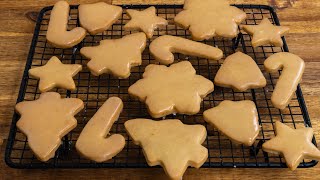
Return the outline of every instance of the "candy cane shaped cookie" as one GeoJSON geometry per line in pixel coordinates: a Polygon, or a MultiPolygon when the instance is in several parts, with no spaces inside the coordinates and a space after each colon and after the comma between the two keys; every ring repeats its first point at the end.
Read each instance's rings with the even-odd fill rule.
{"type": "Polygon", "coordinates": [[[114,134],[109,137],[107,137],[112,125],[118,118],[123,108],[123,104],[121,99],[116,97],[111,97],[105,102],[87,124],[81,133],[76,143],[76,148],[79,153],[85,157],[91,160],[98,162],[102,162],[106,161],[110,159],[116,155],[124,148],[125,144],[125,140],[123,136],[119,134],[114,134]]]}
{"type": "Polygon", "coordinates": [[[72,31],[67,31],[68,20],[69,16],[69,12],[70,8],[68,3],[65,1],[58,1],[54,6],[51,12],[49,24],[48,26],[46,38],[52,45],[58,48],[68,48],[72,47],[81,42],[84,38],[86,34],[86,30],[81,27],[77,27],[71,30],[72,31]]]}
{"type": "Polygon", "coordinates": [[[271,97],[271,101],[274,106],[279,109],[284,109],[289,103],[293,95],[296,90],[298,85],[301,80],[305,67],[305,63],[301,58],[296,55],[289,53],[285,52],[281,52],[272,55],[264,61],[264,66],[268,72],[275,72],[281,69],[283,70],[278,80],[275,88],[271,97]]]}
{"type": "Polygon", "coordinates": [[[218,48],[205,44],[197,42],[187,39],[168,35],[164,35],[152,41],[152,42],[149,47],[150,51],[155,58],[155,59],[161,63],[166,65],[170,64],[174,62],[174,57],[173,53],[181,53],[187,55],[196,56],[209,59],[218,60],[222,58],[223,54],[223,52],[218,48]]]}

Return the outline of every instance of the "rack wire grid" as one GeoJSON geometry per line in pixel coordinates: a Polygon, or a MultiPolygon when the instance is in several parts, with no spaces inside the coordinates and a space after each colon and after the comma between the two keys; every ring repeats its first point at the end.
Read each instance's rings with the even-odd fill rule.
{"type": "MultiPolygon", "coordinates": [[[[146,47],[143,53],[141,66],[132,68],[132,75],[127,79],[121,79],[105,74],[98,77],[91,75],[86,66],[88,60],[82,57],[79,52],[82,47],[98,45],[101,39],[115,39],[134,32],[123,30],[123,26],[130,18],[123,12],[122,17],[108,30],[95,36],[87,35],[79,45],[69,49],[54,48],[47,43],[45,36],[52,7],[45,7],[39,14],[17,101],[34,100],[39,97],[38,80],[28,77],[28,69],[43,65],[53,56],[58,56],[65,64],[82,64],[84,69],[74,77],[77,87],[73,92],[61,89],[55,89],[64,97],[80,98],[85,102],[85,108],[75,116],[79,123],[76,128],[63,138],[63,142],[52,159],[45,163],[38,161],[28,145],[27,138],[15,127],[20,115],[14,113],[5,156],[5,160],[8,165],[15,168],[52,168],[123,167],[148,167],[140,147],[134,144],[125,132],[124,121],[135,118],[151,118],[147,111],[145,104],[129,96],[127,91],[129,86],[141,78],[145,68],[149,64],[156,63],[146,47]],[[126,144],[124,149],[112,159],[103,163],[96,163],[80,156],[75,149],[75,143],[81,131],[88,121],[103,103],[111,96],[118,96],[124,101],[124,109],[120,116],[111,129],[110,134],[118,133],[123,135],[126,139],[126,144]]],[[[208,135],[203,145],[208,148],[209,157],[202,167],[286,167],[284,159],[277,155],[273,155],[262,151],[261,145],[275,135],[274,126],[275,121],[280,121],[293,128],[311,127],[310,121],[300,87],[298,86],[296,93],[290,103],[283,111],[273,107],[270,98],[280,73],[266,73],[263,66],[263,61],[272,54],[288,50],[284,37],[284,47],[263,46],[256,48],[251,47],[251,37],[242,31],[235,39],[214,38],[203,42],[210,45],[218,47],[224,51],[224,58],[237,51],[242,51],[254,59],[264,74],[267,80],[267,84],[265,88],[236,92],[229,88],[221,88],[215,85],[215,90],[204,99],[201,106],[201,111],[195,115],[168,115],[167,119],[177,118],[188,124],[201,124],[206,127],[208,135]],[[252,100],[256,104],[261,130],[254,144],[250,147],[234,143],[204,121],[202,115],[203,111],[218,105],[222,100],[252,100]]],[[[183,5],[156,5],[158,15],[168,20],[169,25],[155,31],[153,39],[165,34],[190,38],[190,33],[174,24],[173,19],[182,9],[183,5]]],[[[268,18],[273,24],[280,25],[276,14],[272,7],[261,5],[234,5],[247,13],[247,19],[242,23],[251,25],[258,24],[264,17],[268,18]]],[[[216,73],[223,61],[210,61],[206,59],[175,54],[176,61],[187,60],[192,63],[197,73],[213,81],[216,73]]],[[[68,28],[71,29],[79,25],[77,6],[71,6],[68,28]]],[[[150,5],[123,5],[124,9],[135,9],[142,10],[150,5]]],[[[304,160],[299,167],[312,167],[318,163],[313,160],[304,160]]],[[[316,144],[314,137],[312,142],[316,144]]]]}

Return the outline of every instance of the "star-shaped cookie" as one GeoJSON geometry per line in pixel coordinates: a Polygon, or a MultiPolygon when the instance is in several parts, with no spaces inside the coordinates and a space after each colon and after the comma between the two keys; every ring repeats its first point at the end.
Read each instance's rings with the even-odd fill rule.
{"type": "Polygon", "coordinates": [[[164,169],[167,175],[172,179],[180,180],[189,165],[197,168],[201,167],[208,157],[208,151],[202,144],[206,138],[207,133],[205,127],[201,125],[185,125],[180,120],[174,119],[158,121],[154,121],[149,119],[133,119],[125,122],[125,129],[133,140],[135,144],[140,145],[143,149],[144,154],[148,164],[151,166],[161,165],[164,169]]]}
{"type": "Polygon", "coordinates": [[[217,85],[223,87],[232,88],[238,91],[245,91],[252,88],[261,88],[266,86],[266,80],[264,76],[254,60],[249,56],[241,52],[237,52],[227,57],[218,71],[213,82],[217,85]]]}
{"type": "Polygon", "coordinates": [[[198,113],[200,109],[200,104],[203,98],[214,90],[214,86],[212,82],[202,76],[196,74],[196,72],[192,65],[189,61],[181,61],[168,67],[164,65],[156,65],[152,64],[147,66],[143,75],[143,79],[141,79],[129,87],[128,92],[132,95],[139,98],[139,100],[147,104],[150,115],[155,118],[162,117],[173,113],[188,114],[190,115],[198,113]]]}
{"type": "Polygon", "coordinates": [[[271,153],[281,154],[285,159],[287,165],[291,170],[295,170],[304,158],[311,159],[315,159],[320,160],[320,152],[315,145],[311,142],[313,137],[313,132],[312,128],[307,128],[293,129],[282,123],[278,121],[275,124],[276,136],[270,140],[264,143],[262,147],[264,151],[271,153]]]}
{"type": "Polygon", "coordinates": [[[109,39],[100,41],[100,45],[93,47],[85,47],[81,48],[80,53],[86,57],[90,60],[87,65],[93,75],[98,76],[104,73],[110,73],[119,78],[128,78],[130,75],[130,71],[132,66],[136,66],[140,65],[142,61],[141,54],[145,48],[146,44],[146,37],[144,33],[135,33],[123,37],[120,39],[109,39]]]}
{"type": "Polygon", "coordinates": [[[204,111],[204,117],[205,121],[215,127],[224,134],[231,139],[237,142],[245,145],[250,146],[255,142],[255,140],[259,133],[259,128],[258,115],[256,107],[254,102],[248,100],[240,101],[234,101],[224,100],[216,107],[204,111]]]}
{"type": "Polygon", "coordinates": [[[32,101],[25,101],[21,102],[16,105],[15,110],[22,116],[17,122],[17,126],[20,131],[27,136],[29,146],[39,160],[43,161],[47,161],[54,156],[55,152],[61,144],[61,138],[67,134],[76,127],[77,121],[74,117],[84,106],[82,100],[75,98],[68,98],[62,99],[59,93],[53,92],[48,92],[41,94],[39,99],[32,101]]]}
{"type": "Polygon", "coordinates": [[[259,25],[243,25],[242,27],[244,31],[245,31],[252,36],[252,47],[256,47],[269,44],[280,47],[283,46],[283,42],[281,38],[289,29],[288,27],[282,26],[276,26],[271,23],[268,19],[269,18],[264,18],[260,23],[259,25]]]}
{"type": "Polygon", "coordinates": [[[227,0],[185,0],[184,10],[179,13],[174,19],[175,22],[186,29],[190,28],[189,29],[191,33],[194,40],[202,40],[209,39],[213,37],[218,36],[230,38],[236,37],[238,33],[238,26],[246,17],[246,13],[236,7],[230,6],[227,0]]]}
{"type": "Polygon", "coordinates": [[[57,87],[63,88],[69,90],[75,90],[76,88],[74,81],[72,77],[76,75],[78,72],[82,70],[82,66],[78,64],[63,64],[57,57],[53,56],[44,66],[33,68],[29,70],[29,76],[39,79],[40,79],[39,84],[39,88],[40,92],[45,92],[57,87]]]}
{"type": "Polygon", "coordinates": [[[152,38],[155,29],[159,26],[164,26],[168,24],[167,20],[156,15],[156,10],[154,6],[153,6],[141,11],[140,11],[129,9],[126,11],[131,18],[131,19],[126,25],[125,23],[124,29],[129,30],[140,30],[144,32],[147,36],[148,38],[152,38]]]}

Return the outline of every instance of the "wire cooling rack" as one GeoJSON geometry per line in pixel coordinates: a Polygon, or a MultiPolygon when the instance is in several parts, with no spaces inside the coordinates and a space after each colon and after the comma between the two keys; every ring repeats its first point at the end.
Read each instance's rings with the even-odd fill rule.
{"type": "MultiPolygon", "coordinates": [[[[130,97],[127,91],[129,86],[141,78],[145,67],[151,63],[156,63],[150,54],[148,48],[143,52],[142,66],[132,68],[132,75],[127,79],[118,79],[110,75],[105,74],[98,77],[92,76],[86,66],[88,60],[82,57],[79,52],[81,47],[98,45],[101,39],[116,39],[133,32],[123,30],[123,25],[130,19],[124,12],[121,17],[109,30],[94,36],[89,35],[78,45],[69,49],[62,49],[54,48],[47,43],[45,36],[52,7],[45,7],[39,14],[23,77],[17,102],[25,100],[34,100],[39,97],[38,80],[29,77],[27,72],[30,68],[43,65],[53,56],[59,57],[63,63],[72,63],[83,64],[84,70],[74,77],[77,87],[76,91],[68,91],[61,89],[55,89],[64,97],[71,97],[83,99],[86,107],[76,117],[78,125],[75,129],[63,138],[63,143],[57,151],[54,158],[45,163],[38,161],[28,146],[26,137],[15,127],[20,115],[14,114],[5,155],[5,161],[9,166],[17,168],[65,168],[88,167],[148,167],[140,147],[135,145],[125,132],[124,123],[127,119],[140,118],[150,118],[145,105],[130,97]],[[113,126],[110,132],[122,134],[126,139],[126,146],[120,153],[111,160],[103,163],[96,163],[79,156],[75,148],[75,143],[81,131],[87,122],[104,102],[111,96],[118,96],[124,101],[124,109],[119,118],[113,126]]],[[[190,116],[186,115],[170,115],[165,118],[177,118],[188,124],[203,124],[207,129],[208,136],[204,144],[208,149],[209,157],[202,167],[286,167],[284,159],[279,156],[268,154],[262,151],[261,147],[264,142],[274,136],[274,121],[280,121],[294,128],[311,127],[310,121],[300,87],[296,90],[296,94],[290,103],[285,109],[280,111],[272,106],[270,98],[280,73],[266,73],[263,66],[263,61],[275,52],[289,51],[284,38],[284,47],[263,46],[256,48],[251,47],[251,37],[242,31],[237,38],[231,39],[216,38],[203,42],[221,48],[225,57],[237,51],[241,51],[249,55],[255,60],[267,79],[267,86],[263,88],[241,92],[236,92],[228,88],[215,87],[215,91],[207,96],[202,103],[201,110],[198,114],[190,116]],[[202,115],[203,111],[217,105],[224,100],[251,100],[255,102],[258,112],[261,131],[253,146],[249,147],[233,143],[229,139],[207,124],[203,119],[202,115]]],[[[183,5],[157,5],[157,14],[169,20],[169,26],[156,30],[153,38],[166,34],[190,38],[189,31],[176,26],[173,21],[174,16],[182,10],[183,5]]],[[[258,24],[265,16],[275,24],[279,25],[279,21],[272,7],[260,5],[234,5],[247,13],[247,20],[242,24],[258,24]]],[[[175,60],[189,60],[199,74],[213,81],[216,73],[223,61],[209,61],[205,59],[177,54],[175,60]]],[[[70,29],[79,26],[77,6],[71,6],[70,16],[68,25],[70,29]]],[[[310,167],[315,165],[317,161],[306,160],[301,163],[299,167],[310,167]]],[[[145,9],[148,5],[124,5],[123,8],[145,9]]],[[[316,143],[314,138],[312,143],[316,143]]]]}

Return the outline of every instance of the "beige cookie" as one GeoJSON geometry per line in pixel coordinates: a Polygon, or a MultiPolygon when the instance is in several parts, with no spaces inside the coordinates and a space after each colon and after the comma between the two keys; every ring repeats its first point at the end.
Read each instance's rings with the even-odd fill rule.
{"type": "Polygon", "coordinates": [[[268,19],[269,18],[264,18],[260,23],[259,25],[243,25],[242,27],[244,31],[245,31],[252,36],[252,47],[256,47],[269,44],[276,46],[283,46],[283,42],[281,38],[289,29],[288,27],[280,26],[276,26],[271,23],[268,19]]]}
{"type": "Polygon", "coordinates": [[[63,88],[69,90],[75,90],[76,88],[74,81],[72,77],[76,75],[78,72],[82,70],[82,66],[78,64],[62,64],[60,60],[56,57],[54,55],[44,66],[33,68],[29,70],[29,76],[39,79],[40,79],[39,84],[39,88],[40,92],[45,92],[57,87],[63,88]]]}
{"type": "Polygon", "coordinates": [[[240,101],[234,101],[224,100],[216,107],[206,110],[203,115],[206,122],[210,124],[215,127],[224,134],[231,139],[237,142],[245,145],[250,146],[255,142],[255,140],[259,133],[259,128],[258,115],[256,107],[254,102],[248,100],[240,101]]]}
{"type": "Polygon", "coordinates": [[[200,104],[203,98],[214,90],[214,86],[212,82],[202,76],[196,74],[196,72],[191,63],[187,61],[181,61],[168,67],[164,65],[156,65],[152,64],[147,66],[143,75],[143,79],[141,79],[129,87],[128,92],[132,95],[139,98],[140,101],[145,102],[148,107],[149,112],[152,117],[157,118],[165,116],[174,113],[186,114],[190,115],[198,113],[200,110],[200,104]]]}
{"type": "Polygon", "coordinates": [[[145,48],[146,44],[146,37],[144,33],[134,33],[136,34],[131,34],[124,37],[120,39],[109,39],[100,41],[100,45],[93,47],[85,47],[81,48],[80,53],[86,57],[90,60],[87,65],[93,75],[98,76],[104,73],[109,73],[119,78],[128,78],[130,75],[130,71],[131,67],[141,65],[142,61],[141,54],[145,48]]]}
{"type": "Polygon", "coordinates": [[[249,56],[241,52],[237,52],[227,57],[218,71],[215,77],[214,81],[215,85],[223,87],[232,88],[238,91],[245,91],[249,89],[261,88],[266,86],[266,80],[264,76],[254,60],[249,56]]]}
{"type": "Polygon", "coordinates": [[[17,122],[17,126],[20,131],[27,136],[29,146],[36,156],[40,161],[48,161],[49,159],[54,157],[56,151],[61,144],[61,138],[67,134],[76,127],[77,121],[74,117],[84,106],[82,100],[75,98],[66,98],[62,99],[58,93],[54,92],[48,92],[41,94],[39,99],[32,101],[24,101],[17,104],[15,108],[17,112],[22,116],[17,122]]]}
{"type": "Polygon", "coordinates": [[[180,53],[188,55],[211,59],[214,60],[218,60],[222,58],[223,56],[223,52],[218,48],[202,43],[197,42],[187,39],[168,35],[164,35],[159,37],[152,41],[149,47],[150,53],[154,56],[156,60],[163,64],[170,64],[174,62],[174,57],[173,53],[180,53]]]}
{"type": "Polygon", "coordinates": [[[139,11],[130,9],[126,10],[126,11],[131,18],[131,19],[126,25],[125,23],[124,29],[129,30],[138,30],[142,31],[146,34],[148,38],[152,38],[153,34],[154,34],[154,30],[160,26],[164,26],[168,24],[167,20],[156,15],[156,8],[152,6],[142,11],[139,11]]]}
{"type": "Polygon", "coordinates": [[[175,22],[186,29],[190,28],[189,29],[191,33],[194,40],[202,40],[209,39],[216,36],[220,36],[230,38],[236,37],[238,33],[238,26],[246,17],[246,13],[236,7],[230,6],[227,0],[185,0],[184,10],[179,13],[174,19],[175,22]]]}
{"type": "Polygon", "coordinates": [[[262,145],[263,150],[270,153],[281,154],[285,159],[287,165],[291,170],[295,170],[303,159],[313,159],[320,160],[320,152],[317,148],[312,142],[313,134],[312,128],[307,128],[293,129],[286,125],[278,121],[275,124],[276,136],[262,145]]]}
{"type": "Polygon", "coordinates": [[[136,145],[140,145],[142,149],[148,164],[151,166],[161,165],[164,169],[167,175],[172,179],[180,180],[189,165],[190,166],[200,168],[207,159],[208,157],[208,151],[202,144],[206,138],[206,128],[201,125],[185,125],[180,120],[174,119],[158,121],[154,121],[149,119],[133,119],[125,122],[125,127],[128,133],[136,145]]]}
{"type": "Polygon", "coordinates": [[[87,30],[92,35],[103,32],[106,30],[121,17],[122,13],[122,8],[118,6],[110,5],[106,3],[102,2],[97,2],[99,3],[89,4],[82,4],[78,7],[79,15],[79,19],[81,26],[87,30]]]}
{"type": "Polygon", "coordinates": [[[264,65],[268,72],[276,72],[282,68],[282,72],[277,82],[271,97],[271,101],[274,107],[281,109],[285,109],[290,102],[295,91],[296,91],[297,87],[301,80],[305,67],[305,63],[301,58],[296,55],[286,52],[281,52],[272,55],[265,60],[264,65]]]}
{"type": "Polygon", "coordinates": [[[58,1],[54,6],[51,12],[50,19],[48,26],[46,37],[49,43],[58,48],[70,48],[76,45],[82,41],[86,35],[86,30],[81,27],[77,27],[69,31],[67,29],[69,16],[69,12],[70,8],[68,3],[65,1],[58,1]]]}
{"type": "Polygon", "coordinates": [[[77,141],[75,146],[78,152],[85,157],[96,162],[102,162],[106,161],[110,159],[116,155],[124,148],[125,144],[125,140],[123,136],[119,134],[114,134],[110,136],[108,134],[113,124],[118,118],[123,108],[123,104],[121,99],[117,97],[111,97],[106,101],[89,121],[84,128],[81,133],[77,141]]]}

